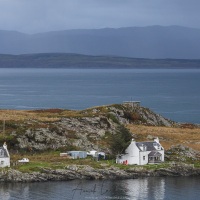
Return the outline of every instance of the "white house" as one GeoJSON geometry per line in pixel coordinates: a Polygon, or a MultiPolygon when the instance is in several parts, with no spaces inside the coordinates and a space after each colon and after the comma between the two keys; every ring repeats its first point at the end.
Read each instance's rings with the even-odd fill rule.
{"type": "Polygon", "coordinates": [[[8,152],[6,143],[4,143],[3,147],[0,147],[0,167],[10,167],[10,157],[9,152],[8,152]]]}
{"type": "Polygon", "coordinates": [[[152,164],[164,162],[164,149],[161,145],[158,138],[154,139],[154,141],[148,142],[135,142],[133,139],[130,144],[125,151],[125,154],[119,155],[118,155],[116,159],[116,163],[134,164],[139,165],[152,164]]]}

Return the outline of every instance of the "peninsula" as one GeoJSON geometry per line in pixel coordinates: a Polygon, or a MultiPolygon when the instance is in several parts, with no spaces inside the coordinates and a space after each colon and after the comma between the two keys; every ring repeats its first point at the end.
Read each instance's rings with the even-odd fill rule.
{"type": "Polygon", "coordinates": [[[4,168],[0,169],[0,180],[10,182],[26,182],[56,180],[91,179],[110,179],[135,178],[147,176],[189,176],[200,175],[200,150],[199,146],[200,136],[200,126],[192,124],[183,124],[171,121],[145,107],[139,105],[133,106],[122,104],[112,104],[114,105],[100,106],[78,111],[72,110],[55,109],[39,110],[0,110],[1,129],[0,144],[7,143],[11,161],[10,168],[4,168]],[[138,141],[148,141],[158,137],[165,150],[165,162],[160,164],[145,165],[141,166],[135,165],[124,165],[115,163],[116,154],[128,146],[131,137],[138,141]],[[93,149],[106,153],[106,160],[101,160],[98,162],[92,158],[78,159],[72,159],[60,156],[60,153],[75,150],[89,151],[93,149]],[[23,164],[17,162],[23,158],[28,158],[30,162],[23,164]]]}
{"type": "Polygon", "coordinates": [[[142,68],[151,69],[200,69],[200,59],[157,59],[137,58],[114,56],[97,56],[67,53],[38,53],[36,54],[26,54],[18,55],[0,54],[0,68],[82,68],[80,69],[89,68],[94,69],[98,68],[103,69],[138,69],[142,68]]]}

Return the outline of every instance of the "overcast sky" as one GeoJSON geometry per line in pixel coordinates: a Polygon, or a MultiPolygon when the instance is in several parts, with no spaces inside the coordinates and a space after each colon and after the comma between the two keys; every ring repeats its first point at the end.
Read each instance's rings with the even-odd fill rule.
{"type": "Polygon", "coordinates": [[[200,19],[200,0],[0,0],[0,30],[15,30],[26,33],[34,33],[58,30],[90,28],[101,28],[110,27],[114,28],[136,26],[161,25],[167,26],[170,25],[178,25],[197,28],[200,28],[199,17],[200,19]]]}

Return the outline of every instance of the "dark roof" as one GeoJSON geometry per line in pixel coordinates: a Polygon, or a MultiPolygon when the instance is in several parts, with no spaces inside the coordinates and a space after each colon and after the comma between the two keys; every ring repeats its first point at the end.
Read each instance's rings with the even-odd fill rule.
{"type": "Polygon", "coordinates": [[[1,153],[3,150],[3,156],[0,152],[0,157],[1,158],[9,157],[7,152],[6,149],[5,149],[2,147],[0,147],[0,151],[1,153]]]}
{"type": "Polygon", "coordinates": [[[154,141],[150,142],[136,142],[136,145],[140,151],[142,151],[141,147],[144,146],[146,147],[145,151],[152,151],[157,150],[155,147],[155,145],[157,145],[161,147],[162,146],[158,143],[154,141]]]}
{"type": "Polygon", "coordinates": [[[162,154],[156,151],[151,151],[148,155],[148,156],[153,157],[159,156],[162,155],[162,154]]]}

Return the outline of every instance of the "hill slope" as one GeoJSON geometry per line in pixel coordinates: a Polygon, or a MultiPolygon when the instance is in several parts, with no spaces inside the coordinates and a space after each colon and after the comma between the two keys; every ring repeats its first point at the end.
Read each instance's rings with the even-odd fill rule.
{"type": "MultiPolygon", "coordinates": [[[[112,105],[108,106],[97,107],[81,111],[75,111],[54,109],[48,110],[24,111],[0,110],[0,120],[6,120],[6,132],[0,135],[0,143],[7,142],[10,148],[25,151],[42,151],[50,149],[56,150],[57,149],[63,149],[67,150],[79,149],[86,150],[97,149],[97,140],[99,144],[99,149],[107,152],[111,152],[110,146],[114,136],[121,130],[122,130],[124,125],[129,124],[141,124],[157,126],[172,126],[174,123],[168,120],[146,108],[140,107],[131,108],[121,105],[112,105]]],[[[0,127],[1,131],[4,127],[0,127]]]]}
{"type": "Polygon", "coordinates": [[[42,54],[36,54],[14,55],[10,55],[0,54],[0,68],[129,68],[166,68],[200,68],[200,60],[176,59],[149,59],[120,57],[106,56],[90,56],[77,54],[57,53],[44,53],[42,54]]]}
{"type": "Polygon", "coordinates": [[[150,26],[148,27],[134,27],[114,29],[110,28],[101,29],[77,30],[69,30],[34,34],[30,35],[12,31],[0,31],[0,54],[19,54],[42,53],[53,53],[57,52],[62,53],[74,53],[90,55],[111,55],[128,57],[147,58],[160,58],[191,59],[200,59],[200,29],[187,28],[178,26],[161,27],[163,26],[150,26]]]}

